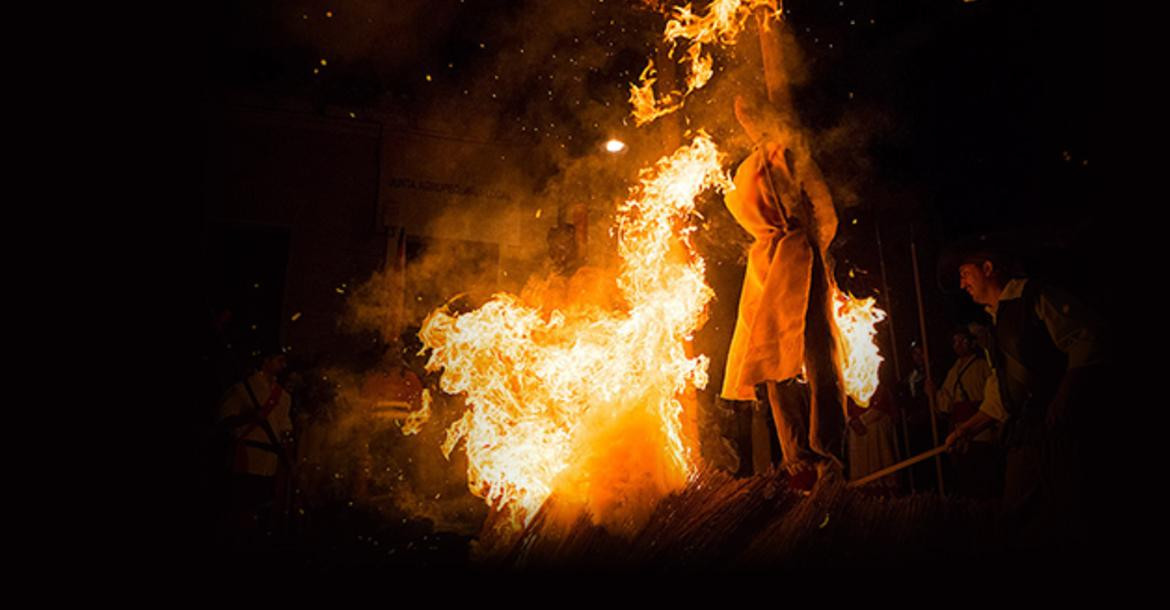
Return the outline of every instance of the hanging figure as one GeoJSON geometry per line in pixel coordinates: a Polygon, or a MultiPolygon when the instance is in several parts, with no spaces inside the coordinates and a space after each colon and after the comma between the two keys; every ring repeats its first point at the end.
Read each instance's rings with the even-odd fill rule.
{"type": "Polygon", "coordinates": [[[837,219],[830,193],[799,129],[769,106],[736,98],[735,114],[756,148],[738,168],[734,178],[736,189],[725,196],[725,204],[739,224],[756,239],[751,246],[721,393],[726,400],[754,400],[758,384],[764,387],[776,426],[785,467],[793,487],[806,490],[827,473],[841,474],[845,415],[845,394],[838,357],[839,334],[830,309],[835,283],[827,250],[836,233],[837,219]]]}

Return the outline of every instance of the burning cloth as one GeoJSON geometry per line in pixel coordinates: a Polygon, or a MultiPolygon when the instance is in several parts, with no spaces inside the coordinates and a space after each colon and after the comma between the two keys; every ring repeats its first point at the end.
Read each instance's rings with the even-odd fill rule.
{"type": "Polygon", "coordinates": [[[793,380],[803,373],[810,385],[810,412],[797,403],[796,392],[781,388],[788,398],[771,401],[787,464],[810,457],[808,439],[812,440],[811,450],[823,456],[839,454],[844,423],[844,398],[839,359],[838,331],[830,308],[836,287],[825,253],[836,232],[837,220],[831,197],[801,135],[774,116],[765,122],[757,118],[764,113],[736,100],[736,115],[750,136],[761,144],[737,169],[734,180],[736,188],[725,195],[725,204],[738,223],[756,239],[749,251],[736,324],[726,364],[722,397],[733,400],[753,400],[757,383],[793,380]]]}
{"type": "Polygon", "coordinates": [[[755,398],[754,386],[760,382],[792,379],[801,374],[806,350],[806,315],[809,311],[815,264],[822,295],[816,295],[826,308],[832,276],[822,254],[835,235],[837,218],[827,191],[810,196],[807,182],[798,180],[801,168],[783,146],[769,143],[753,152],[737,169],[734,180],[736,188],[725,196],[725,204],[738,223],[755,238],[749,252],[736,325],[727,360],[722,396],[731,400],[751,400],[755,398]],[[769,167],[765,166],[764,149],[770,151],[769,167]],[[773,183],[780,198],[773,196],[773,183]]]}

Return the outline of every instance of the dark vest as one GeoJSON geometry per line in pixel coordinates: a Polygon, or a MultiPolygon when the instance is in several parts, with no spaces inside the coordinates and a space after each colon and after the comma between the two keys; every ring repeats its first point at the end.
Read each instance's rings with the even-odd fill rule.
{"type": "Polygon", "coordinates": [[[1000,302],[997,309],[994,335],[995,343],[992,357],[999,384],[1000,393],[1005,409],[1012,417],[1004,431],[1003,439],[1009,446],[1027,443],[1040,429],[1048,405],[1055,394],[1067,366],[1067,356],[1056,347],[1046,326],[1036,313],[1042,286],[1036,280],[1029,280],[1025,285],[1021,298],[1000,302]]]}

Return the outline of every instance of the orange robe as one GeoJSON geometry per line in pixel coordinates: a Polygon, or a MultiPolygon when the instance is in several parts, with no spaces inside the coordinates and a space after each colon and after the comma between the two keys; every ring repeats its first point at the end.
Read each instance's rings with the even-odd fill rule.
{"type": "MultiPolygon", "coordinates": [[[[823,264],[823,253],[835,234],[837,219],[830,199],[814,166],[797,161],[793,166],[786,165],[779,148],[772,146],[771,179],[765,171],[763,150],[757,149],[738,167],[734,180],[736,189],[726,194],[725,205],[739,224],[756,239],[748,253],[747,266],[739,304],[737,321],[728,355],[721,396],[731,400],[751,400],[755,398],[754,385],[766,381],[781,381],[799,376],[804,363],[806,318],[813,264],[823,264]],[[783,215],[773,193],[773,185],[787,209],[783,215]],[[796,180],[792,174],[811,176],[809,181],[796,180]],[[799,205],[802,198],[808,202],[807,206],[799,205]]],[[[826,271],[825,276],[832,287],[832,274],[826,271]]]]}

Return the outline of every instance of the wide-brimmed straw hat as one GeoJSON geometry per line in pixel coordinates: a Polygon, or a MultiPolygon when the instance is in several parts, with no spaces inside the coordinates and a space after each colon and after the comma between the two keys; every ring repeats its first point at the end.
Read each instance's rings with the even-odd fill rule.
{"type": "Polygon", "coordinates": [[[939,259],[936,276],[939,287],[945,294],[954,294],[960,291],[958,268],[964,264],[980,264],[985,261],[990,261],[996,269],[1003,271],[1009,277],[1014,277],[1022,274],[1018,247],[1013,240],[1002,234],[980,234],[959,239],[946,247],[939,259]]]}

